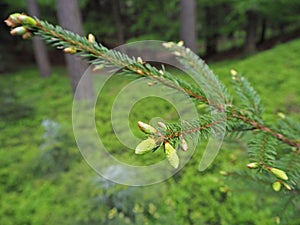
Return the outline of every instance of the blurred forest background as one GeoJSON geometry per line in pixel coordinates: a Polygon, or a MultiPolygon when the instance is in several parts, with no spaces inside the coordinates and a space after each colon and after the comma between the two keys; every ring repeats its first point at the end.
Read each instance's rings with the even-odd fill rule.
{"type": "MultiPolygon", "coordinates": [[[[296,0],[278,0],[274,1],[264,0],[246,0],[242,1],[232,0],[217,0],[213,1],[205,0],[178,0],[162,1],[154,0],[150,2],[146,1],[132,0],[80,0],[78,3],[83,23],[83,30],[85,34],[91,32],[96,36],[97,40],[110,48],[116,47],[121,44],[138,40],[162,40],[171,41],[182,40],[196,52],[207,58],[220,59],[233,57],[242,53],[249,54],[258,50],[270,48],[278,43],[287,41],[300,35],[299,13],[300,3],[296,0]]],[[[40,14],[45,19],[57,25],[60,11],[70,18],[78,16],[74,11],[67,9],[60,5],[63,1],[47,0],[37,0],[39,13],[32,11],[27,4],[33,1],[2,0],[0,4],[2,22],[11,12],[27,12],[31,15],[40,14]]],[[[33,53],[31,43],[10,37],[8,32],[2,32],[0,39],[6,45],[1,45],[1,70],[9,66],[9,62],[14,62],[16,55],[22,62],[27,63],[33,62],[33,53]]],[[[62,56],[54,50],[49,50],[51,62],[55,64],[62,63],[62,56]]],[[[1,23],[1,31],[7,30],[4,23],[1,23]]]]}
{"type": "MultiPolygon", "coordinates": [[[[300,224],[300,203],[290,204],[283,193],[275,193],[272,188],[261,185],[250,179],[226,181],[219,171],[243,170],[248,162],[245,140],[226,140],[218,157],[210,169],[203,173],[196,171],[205,143],[201,144],[195,155],[184,169],[166,182],[148,187],[129,187],[113,183],[99,177],[81,157],[73,137],[71,120],[72,94],[85,67],[84,62],[76,63],[78,59],[68,56],[36,39],[32,41],[10,36],[9,30],[4,23],[0,23],[0,145],[0,224],[6,225],[43,224],[159,224],[220,225],[300,224]],[[286,207],[277,207],[279,201],[283,206],[286,200],[286,207]]],[[[266,107],[266,119],[272,121],[280,111],[300,120],[300,92],[299,85],[300,59],[300,2],[296,0],[170,0],[166,1],[124,0],[1,0],[0,5],[1,22],[14,12],[26,12],[84,35],[92,32],[98,41],[110,48],[126,43],[141,40],[185,41],[185,44],[208,61],[224,83],[230,85],[229,69],[234,68],[244,73],[261,95],[266,107]]],[[[114,156],[129,162],[142,160],[134,155],[133,151],[125,148],[112,133],[110,109],[119,90],[129,82],[125,77],[114,77],[108,83],[103,93],[105,101],[97,102],[96,120],[100,135],[104,138],[103,142],[114,156]]],[[[173,122],[178,119],[176,113],[170,113],[170,105],[163,101],[150,99],[135,106],[130,118],[131,128],[138,134],[136,124],[137,120],[148,121],[156,116],[173,122]]],[[[117,168],[108,168],[108,172],[114,171],[123,175],[117,168]]],[[[94,93],[83,93],[88,97],[94,93]]]]}

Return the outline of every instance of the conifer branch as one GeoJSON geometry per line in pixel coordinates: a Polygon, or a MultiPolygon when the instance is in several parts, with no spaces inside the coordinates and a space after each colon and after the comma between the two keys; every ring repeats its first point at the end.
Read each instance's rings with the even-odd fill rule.
{"type": "Polygon", "coordinates": [[[212,115],[208,113],[203,115],[196,121],[181,121],[175,124],[159,122],[157,128],[140,121],[138,123],[139,128],[147,135],[147,139],[143,140],[135,149],[135,154],[142,154],[155,151],[163,145],[166,158],[175,169],[179,167],[180,160],[177,154],[178,150],[187,151],[189,147],[186,138],[193,135],[197,135],[204,139],[208,139],[210,135],[224,129],[220,126],[226,122],[226,130],[229,134],[248,132],[255,134],[248,144],[248,150],[250,162],[246,167],[261,172],[253,174],[249,171],[235,172],[221,172],[228,177],[234,182],[240,182],[232,189],[225,189],[228,191],[241,188],[259,192],[263,189],[258,184],[262,184],[266,187],[271,186],[275,192],[282,191],[280,196],[288,196],[287,201],[281,201],[284,207],[282,211],[287,210],[289,205],[294,204],[293,200],[299,197],[300,192],[298,183],[300,179],[300,124],[288,118],[283,114],[279,114],[280,119],[277,126],[269,126],[262,118],[264,109],[259,95],[245,78],[232,69],[231,72],[235,90],[241,105],[232,105],[232,98],[228,93],[225,87],[208,67],[205,62],[187,48],[183,47],[183,42],[175,43],[164,43],[164,47],[170,50],[191,75],[200,78],[199,83],[205,87],[206,91],[172,75],[162,67],[158,69],[145,62],[140,58],[130,57],[123,53],[114,50],[110,50],[95,41],[95,37],[91,34],[86,38],[65,30],[59,26],[55,26],[39,19],[30,17],[24,14],[14,13],[5,21],[8,26],[12,28],[10,34],[15,35],[21,35],[24,40],[36,35],[41,36],[46,42],[66,53],[78,55],[89,60],[90,64],[94,65],[96,69],[106,67],[117,67],[121,69],[121,74],[138,77],[144,77],[186,94],[202,105],[217,112],[227,115],[213,121],[212,115]],[[282,151],[279,155],[278,146],[281,143],[289,146],[288,151],[282,151]]]}
{"type": "MultiPolygon", "coordinates": [[[[114,50],[110,50],[95,41],[94,36],[90,34],[87,39],[64,29],[59,26],[54,26],[44,21],[30,17],[24,14],[14,13],[6,20],[6,24],[12,28],[11,35],[21,35],[25,40],[33,35],[32,34],[41,36],[47,42],[53,46],[64,50],[64,52],[71,54],[76,54],[89,60],[92,65],[99,66],[110,67],[115,66],[121,68],[123,74],[140,77],[145,77],[161,83],[166,86],[185,93],[192,98],[196,99],[201,103],[213,108],[218,111],[227,115],[228,124],[226,128],[229,131],[234,132],[236,128],[249,131],[256,130],[263,132],[272,136],[281,142],[297,149],[296,152],[300,153],[300,141],[291,138],[288,134],[280,132],[266,125],[261,117],[263,110],[259,96],[251,86],[249,82],[235,71],[231,71],[238,96],[243,103],[243,108],[232,105],[231,97],[227,92],[225,87],[203,61],[196,55],[187,48],[183,47],[183,43],[165,43],[164,47],[169,48],[178,59],[180,63],[186,67],[187,71],[193,75],[201,75],[200,83],[204,85],[210,90],[205,93],[199,88],[192,85],[181,79],[175,77],[163,68],[160,70],[143,61],[139,58],[130,57],[123,53],[114,50]]],[[[223,119],[212,122],[208,116],[201,119],[200,123],[190,122],[190,125],[184,130],[179,126],[172,125],[166,126],[167,135],[163,137],[163,142],[166,143],[173,141],[170,139],[176,139],[182,144],[184,141],[183,136],[194,132],[206,135],[213,130],[208,128],[216,127],[223,122],[223,119]]],[[[282,126],[291,126],[291,123],[286,123],[282,126]]],[[[299,137],[298,133],[292,137],[299,137]]]]}
{"type": "Polygon", "coordinates": [[[262,131],[268,133],[280,141],[292,147],[295,147],[300,150],[300,143],[296,141],[290,139],[284,135],[274,130],[262,123],[260,123],[254,120],[252,120],[241,114],[237,111],[236,110],[232,110],[231,112],[233,117],[238,119],[252,126],[253,128],[251,129],[254,129],[262,131]]]}

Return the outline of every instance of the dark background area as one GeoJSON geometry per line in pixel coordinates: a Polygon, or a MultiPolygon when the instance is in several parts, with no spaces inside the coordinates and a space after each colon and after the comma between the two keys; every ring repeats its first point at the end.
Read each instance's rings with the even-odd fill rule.
{"type": "MultiPolygon", "coordinates": [[[[98,41],[111,48],[127,42],[150,39],[172,41],[189,39],[194,36],[193,50],[208,60],[219,60],[251,54],[258,50],[267,49],[279,43],[299,37],[300,31],[300,4],[298,0],[276,1],[263,0],[249,1],[222,0],[210,1],[206,0],[186,1],[173,0],[167,1],[114,0],[79,0],[79,5],[83,23],[83,29],[85,34],[92,32],[96,37],[98,41]],[[194,19],[194,27],[190,21],[194,19]],[[193,10],[188,7],[192,4],[193,10]]],[[[35,62],[30,41],[23,41],[19,38],[11,38],[4,23],[0,24],[1,33],[0,40],[4,44],[0,45],[1,71],[16,68],[15,61],[26,64],[35,62]]],[[[52,0],[37,0],[41,17],[55,24],[58,23],[56,1],[52,0]]],[[[11,1],[5,0],[0,3],[1,22],[12,12],[27,12],[26,1],[11,1]]],[[[55,65],[63,63],[63,55],[48,47],[51,63],[55,65]]],[[[68,14],[68,10],[63,13],[68,14]]]]}

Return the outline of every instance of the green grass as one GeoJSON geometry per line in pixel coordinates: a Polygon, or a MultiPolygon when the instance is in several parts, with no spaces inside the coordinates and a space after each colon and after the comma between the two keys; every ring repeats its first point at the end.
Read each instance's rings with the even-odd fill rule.
{"type": "MultiPolygon", "coordinates": [[[[183,170],[165,182],[147,187],[128,187],[102,181],[81,157],[73,137],[71,124],[72,102],[71,88],[64,69],[57,68],[50,79],[41,79],[35,68],[27,68],[18,72],[1,76],[0,119],[0,224],[10,225],[27,224],[166,224],[184,225],[191,221],[195,224],[240,224],[275,224],[274,204],[281,200],[272,191],[241,189],[237,186],[233,191],[226,191],[227,186],[219,172],[244,169],[247,162],[247,154],[243,146],[230,142],[225,142],[220,153],[210,168],[203,173],[198,172],[198,165],[206,143],[201,143],[193,157],[183,170]],[[47,129],[42,125],[43,121],[51,121],[59,126],[59,130],[47,129]]],[[[261,95],[266,107],[266,118],[270,121],[276,118],[276,113],[281,111],[299,120],[300,104],[299,74],[300,70],[300,41],[297,40],[251,57],[233,61],[225,61],[210,66],[231,91],[229,70],[233,68],[245,75],[261,95]]],[[[125,148],[114,135],[110,118],[111,107],[117,94],[130,80],[116,76],[109,81],[97,102],[96,122],[99,133],[110,153],[120,160],[138,165],[152,163],[160,160],[164,155],[155,154],[135,156],[132,149],[125,148]]],[[[156,116],[171,121],[176,121],[178,116],[174,109],[163,100],[148,98],[136,103],[129,116],[130,126],[134,134],[141,138],[144,137],[135,125],[138,120],[149,121],[156,116]]]]}
{"type": "Polygon", "coordinates": [[[229,70],[234,69],[243,74],[251,83],[254,87],[261,95],[262,100],[265,106],[268,116],[276,115],[277,112],[283,112],[299,119],[300,107],[300,92],[299,85],[300,77],[299,73],[300,69],[300,61],[298,60],[300,47],[299,40],[296,40],[283,45],[279,45],[272,49],[242,60],[226,61],[212,65],[214,72],[219,75],[220,79],[229,86],[230,82],[230,75],[229,70]]]}

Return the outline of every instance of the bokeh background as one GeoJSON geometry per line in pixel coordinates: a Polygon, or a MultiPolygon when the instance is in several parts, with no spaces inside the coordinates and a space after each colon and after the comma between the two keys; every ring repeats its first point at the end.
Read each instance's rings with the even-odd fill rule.
{"type": "MultiPolygon", "coordinates": [[[[128,224],[221,225],[300,224],[300,201],[290,203],[282,193],[275,193],[271,188],[248,177],[224,178],[222,171],[243,171],[248,162],[247,155],[246,138],[226,138],[219,155],[211,167],[202,174],[197,170],[206,143],[201,143],[187,166],[173,177],[162,183],[145,187],[131,187],[112,183],[97,175],[82,158],[74,139],[71,120],[73,93],[87,64],[73,57],[66,57],[60,50],[47,46],[38,39],[28,40],[10,36],[9,29],[4,23],[0,23],[0,198],[0,225],[78,224],[128,224]]],[[[272,122],[280,111],[300,121],[300,2],[296,0],[214,0],[171,0],[167,1],[123,0],[2,0],[0,4],[1,22],[13,12],[24,12],[60,25],[83,35],[93,33],[98,41],[110,48],[139,40],[154,40],[175,41],[184,40],[185,44],[207,61],[216,74],[231,90],[229,70],[233,68],[243,73],[260,93],[266,107],[265,120],[272,122]]],[[[114,135],[110,119],[112,104],[119,91],[131,81],[126,77],[115,76],[106,83],[96,107],[96,123],[104,144],[115,157],[128,162],[144,163],[143,160],[160,160],[161,155],[143,158],[135,156],[132,151],[123,146],[114,135]]],[[[130,115],[130,125],[136,135],[143,138],[136,125],[137,120],[148,121],[157,116],[170,122],[179,120],[176,111],[166,101],[150,98],[136,104],[130,115]]],[[[126,176],[117,168],[108,168],[108,172],[126,176]]],[[[93,93],[88,87],[82,98],[89,98],[93,93]]]]}

